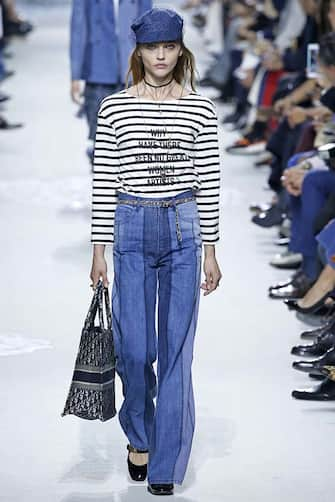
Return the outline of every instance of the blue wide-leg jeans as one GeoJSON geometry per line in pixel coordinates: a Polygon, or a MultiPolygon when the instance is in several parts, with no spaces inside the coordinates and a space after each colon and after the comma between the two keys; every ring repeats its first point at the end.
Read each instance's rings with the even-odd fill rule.
{"type": "Polygon", "coordinates": [[[173,483],[182,484],[189,459],[194,430],[195,412],[191,368],[200,297],[202,243],[198,210],[193,191],[188,190],[175,196],[156,198],[141,197],[119,192],[115,214],[113,255],[114,273],[112,292],[112,321],[116,358],[116,370],[122,382],[124,400],[119,413],[120,423],[131,445],[137,449],[149,449],[148,478],[149,483],[173,483]],[[185,197],[193,197],[192,201],[176,202],[185,197]],[[157,359],[157,374],[152,366],[157,359]],[[156,307],[158,314],[156,330],[156,307]]]}

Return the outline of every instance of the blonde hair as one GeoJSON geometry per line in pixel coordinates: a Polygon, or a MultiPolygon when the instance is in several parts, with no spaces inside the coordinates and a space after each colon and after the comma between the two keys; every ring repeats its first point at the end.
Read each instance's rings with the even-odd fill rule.
{"type": "MultiPolygon", "coordinates": [[[[180,39],[180,43],[182,51],[182,55],[178,56],[178,60],[173,71],[173,78],[180,84],[184,86],[188,80],[193,91],[196,91],[195,86],[195,77],[196,71],[195,62],[195,58],[192,52],[185,46],[183,41],[180,39]]],[[[129,57],[129,64],[126,75],[126,88],[129,88],[129,77],[132,75],[133,84],[136,85],[142,80],[145,75],[144,65],[141,57],[137,55],[137,49],[142,44],[137,44],[129,57]]]]}

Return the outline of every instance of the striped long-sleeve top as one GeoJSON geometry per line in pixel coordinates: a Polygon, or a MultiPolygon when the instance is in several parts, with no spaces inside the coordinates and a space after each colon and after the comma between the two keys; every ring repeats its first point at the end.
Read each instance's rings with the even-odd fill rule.
{"type": "Polygon", "coordinates": [[[220,157],[218,137],[216,108],[212,100],[193,91],[179,99],[161,101],[161,113],[156,101],[136,97],[124,89],[103,99],[98,112],[93,167],[91,230],[91,243],[110,244],[114,242],[114,218],[118,191],[146,197],[156,197],[173,196],[188,189],[194,190],[198,209],[203,244],[215,244],[219,239],[220,157]]]}

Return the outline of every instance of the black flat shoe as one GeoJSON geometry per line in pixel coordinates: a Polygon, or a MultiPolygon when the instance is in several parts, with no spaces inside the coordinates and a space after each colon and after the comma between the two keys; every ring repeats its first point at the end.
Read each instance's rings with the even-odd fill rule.
{"type": "MultiPolygon", "coordinates": [[[[131,462],[129,458],[129,453],[128,453],[127,462],[128,466],[128,470],[131,478],[135,481],[143,481],[146,479],[147,473],[147,464],[141,465],[137,465],[131,462]]],[[[140,453],[148,453],[148,450],[139,450],[133,447],[129,444],[128,443],[127,448],[128,452],[140,453]]]]}
{"type": "Polygon", "coordinates": [[[335,382],[327,378],[325,378],[321,383],[314,388],[303,390],[296,390],[292,391],[292,397],[302,400],[323,401],[335,401],[335,382]]]}
{"type": "Polygon", "coordinates": [[[321,308],[325,306],[324,303],[326,299],[330,297],[331,292],[327,292],[326,294],[321,297],[318,301],[309,307],[305,308],[299,306],[297,301],[288,299],[284,300],[284,302],[288,307],[290,310],[294,310],[302,314],[313,314],[318,312],[321,308]]]}
{"type": "Polygon", "coordinates": [[[323,335],[319,340],[312,344],[298,346],[292,347],[291,354],[300,356],[304,357],[305,356],[309,357],[313,356],[318,357],[325,355],[328,350],[334,347],[335,343],[335,335],[331,333],[326,333],[328,334],[323,335]]]}
{"type": "Polygon", "coordinates": [[[310,373],[323,375],[323,373],[320,373],[321,368],[326,365],[335,365],[335,349],[333,348],[327,351],[324,355],[317,359],[310,361],[294,361],[291,366],[298,371],[310,373]]]}
{"type": "Polygon", "coordinates": [[[166,484],[151,484],[149,483],[147,488],[150,493],[154,495],[173,495],[174,486],[172,483],[166,484]]]}

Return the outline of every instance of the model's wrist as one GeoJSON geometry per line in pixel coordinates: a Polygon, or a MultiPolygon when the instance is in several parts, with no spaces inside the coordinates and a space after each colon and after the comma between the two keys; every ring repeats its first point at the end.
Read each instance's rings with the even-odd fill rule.
{"type": "Polygon", "coordinates": [[[215,258],[215,245],[213,244],[204,244],[204,247],[205,257],[210,257],[214,256],[215,258]]]}

